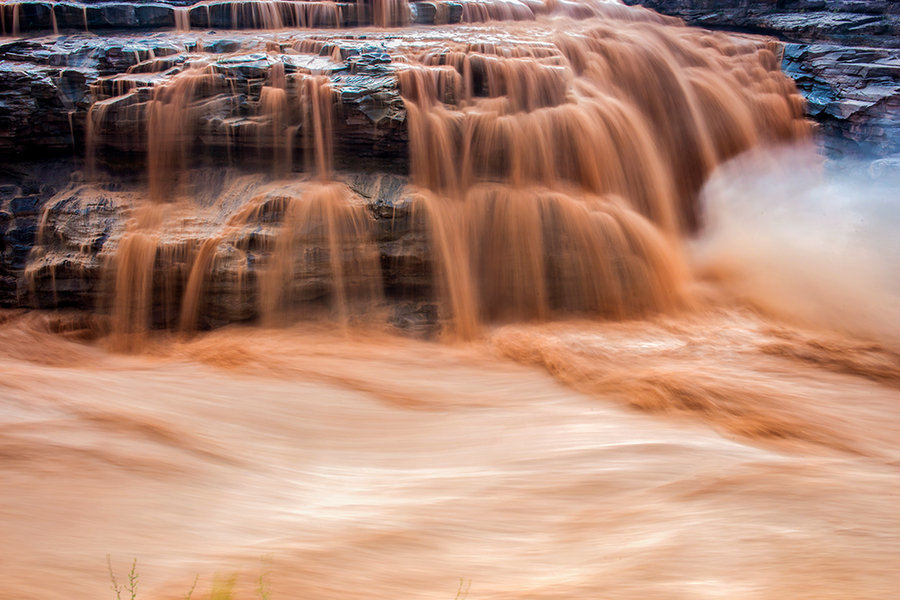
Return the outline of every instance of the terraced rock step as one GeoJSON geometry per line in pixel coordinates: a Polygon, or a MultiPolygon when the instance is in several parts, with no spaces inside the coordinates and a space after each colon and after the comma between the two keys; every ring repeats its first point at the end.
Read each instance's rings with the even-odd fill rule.
{"type": "Polygon", "coordinates": [[[0,5],[0,31],[4,36],[32,32],[96,31],[100,30],[209,29],[345,28],[371,25],[382,26],[397,26],[413,23],[421,25],[436,25],[495,20],[531,20],[549,10],[543,3],[514,0],[493,1],[483,0],[434,0],[422,1],[392,0],[365,0],[358,2],[335,2],[327,0],[216,0],[200,2],[151,2],[138,4],[122,2],[6,2],[0,5]]]}
{"type": "Polygon", "coordinates": [[[696,26],[754,32],[777,36],[792,42],[831,41],[846,45],[900,47],[900,4],[893,0],[781,0],[777,2],[768,0],[625,0],[627,4],[644,6],[663,13],[679,17],[696,26]]]}
{"type": "MultiPolygon", "coordinates": [[[[264,14],[268,24],[284,25],[283,14],[260,12],[276,4],[246,3],[223,13],[218,3],[178,8],[182,31],[23,36],[0,44],[2,121],[3,176],[12,181],[0,191],[0,303],[17,306],[91,308],[110,319],[112,330],[125,341],[155,327],[189,330],[236,321],[276,319],[322,307],[341,321],[362,310],[413,306],[396,319],[407,324],[437,313],[455,335],[471,338],[487,320],[542,319],[552,314],[592,314],[618,319],[679,305],[684,270],[667,245],[697,226],[697,192],[717,164],[755,146],[804,138],[808,132],[797,91],[778,69],[779,46],[765,39],[738,38],[683,28],[679,21],[615,2],[494,2],[460,3],[458,13],[436,4],[430,20],[495,21],[488,26],[467,23],[439,26],[370,27],[323,31],[280,27],[269,30],[187,29],[194,9],[240,22],[264,14]],[[663,93],[646,95],[648,71],[663,93]]],[[[402,2],[352,5],[372,23],[414,22],[420,14],[402,2]]]]}

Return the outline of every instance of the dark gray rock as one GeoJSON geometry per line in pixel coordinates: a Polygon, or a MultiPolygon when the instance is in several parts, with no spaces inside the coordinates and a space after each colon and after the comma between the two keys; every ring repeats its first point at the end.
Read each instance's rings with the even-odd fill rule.
{"type": "Polygon", "coordinates": [[[5,22],[8,23],[7,28],[11,34],[12,25],[11,14],[14,10],[18,11],[19,31],[44,30],[48,30],[52,29],[52,4],[48,3],[40,3],[30,2],[28,3],[20,3],[17,7],[8,5],[0,6],[0,10],[5,9],[5,22]]]}
{"type": "Polygon", "coordinates": [[[138,25],[143,28],[171,28],[175,27],[175,17],[173,7],[162,4],[142,4],[135,6],[135,18],[138,25]]]}
{"type": "Polygon", "coordinates": [[[900,47],[900,4],[890,0],[635,0],[625,0],[627,4],[639,4],[662,13],[683,18],[687,23],[699,26],[769,34],[793,42],[835,41],[850,45],[900,47]]]}
{"type": "Polygon", "coordinates": [[[139,26],[134,5],[125,3],[110,3],[87,7],[87,17],[89,29],[120,28],[118,29],[131,28],[135,28],[139,26]]]}
{"type": "Polygon", "coordinates": [[[72,79],[66,79],[67,88],[65,92],[56,84],[60,77],[60,69],[26,63],[0,60],[0,157],[72,149],[72,140],[70,124],[68,116],[74,105],[67,93],[73,93],[77,96],[80,92],[71,88],[72,79]]]}
{"type": "Polygon", "coordinates": [[[88,27],[86,11],[86,7],[80,4],[66,3],[58,3],[53,6],[59,30],[64,31],[73,30],[86,31],[88,27]]]}
{"type": "Polygon", "coordinates": [[[851,47],[830,43],[790,44],[785,46],[783,69],[793,79],[807,100],[807,113],[821,125],[823,143],[830,156],[886,156],[900,152],[900,50],[889,48],[851,47]]]}
{"type": "Polygon", "coordinates": [[[355,192],[366,199],[368,208],[375,221],[375,239],[379,250],[383,283],[386,293],[392,297],[411,299],[429,297],[433,292],[433,266],[428,259],[431,255],[428,239],[427,225],[422,216],[416,214],[413,197],[409,194],[407,178],[394,175],[376,173],[357,173],[348,177],[347,184],[355,192]]]}

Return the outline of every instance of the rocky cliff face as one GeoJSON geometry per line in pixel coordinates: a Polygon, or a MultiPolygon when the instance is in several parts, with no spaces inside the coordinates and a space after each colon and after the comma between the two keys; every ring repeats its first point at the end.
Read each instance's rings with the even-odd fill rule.
{"type": "Polygon", "coordinates": [[[782,68],[794,80],[806,99],[808,115],[821,125],[823,143],[830,157],[860,157],[874,160],[900,162],[900,3],[893,0],[626,0],[630,4],[639,4],[665,14],[681,17],[690,25],[775,36],[785,43],[782,68]]]}
{"type": "Polygon", "coordinates": [[[625,0],[629,4],[639,4],[665,14],[681,17],[689,24],[711,28],[719,28],[771,35],[793,41],[830,41],[847,45],[900,47],[900,4],[892,0],[625,0]]]}
{"type": "Polygon", "coordinates": [[[256,5],[240,0],[163,0],[136,2],[120,2],[104,0],[52,1],[24,1],[0,4],[0,33],[5,34],[70,31],[149,30],[205,28],[210,29],[273,29],[286,27],[346,28],[370,25],[386,26],[412,23],[422,25],[448,24],[459,23],[463,16],[463,1],[442,0],[416,1],[408,4],[402,0],[394,4],[404,6],[402,13],[384,13],[382,0],[334,2],[324,5],[313,0],[301,3],[291,0],[267,0],[256,5]]]}
{"type": "MultiPolygon", "coordinates": [[[[101,37],[90,35],[49,36],[0,42],[0,156],[44,155],[48,152],[82,153],[88,142],[88,111],[94,101],[109,99],[92,116],[91,126],[98,137],[93,151],[113,150],[119,160],[122,153],[139,152],[146,146],[145,116],[142,112],[152,87],[184,71],[197,57],[196,46],[152,35],[116,34],[101,37]]],[[[213,148],[230,139],[247,135],[257,124],[259,96],[272,68],[278,65],[284,75],[320,73],[331,77],[340,96],[340,120],[336,123],[339,157],[374,158],[380,165],[405,164],[404,111],[392,70],[386,66],[390,59],[378,44],[350,38],[330,43],[309,39],[311,51],[303,53],[286,46],[279,52],[239,52],[243,47],[255,48],[259,41],[251,34],[212,35],[204,40],[203,54],[214,54],[215,87],[204,94],[210,101],[198,109],[203,123],[200,143],[213,148]],[[332,61],[328,54],[338,52],[339,58],[332,61]],[[236,89],[246,93],[224,95],[236,89]]]]}
{"type": "MultiPolygon", "coordinates": [[[[208,32],[192,38],[119,30],[97,35],[82,32],[0,40],[0,305],[110,309],[100,305],[110,278],[111,257],[128,226],[137,191],[146,188],[149,107],[154,104],[153,89],[196,70],[204,80],[191,90],[189,102],[162,116],[162,121],[181,118],[190,129],[176,162],[164,143],[162,178],[172,179],[166,193],[182,191],[215,200],[229,182],[251,173],[264,174],[245,189],[245,199],[263,191],[262,181],[280,173],[314,171],[316,145],[311,122],[298,106],[308,101],[303,82],[328,82],[329,156],[354,203],[365,207],[382,263],[380,286],[397,298],[428,298],[431,281],[423,231],[411,231],[405,189],[408,165],[406,113],[384,38],[370,34],[333,36],[309,35],[261,50],[257,31],[208,32]],[[274,106],[267,106],[264,89],[283,91],[274,106]],[[195,68],[199,59],[209,63],[205,70],[195,68]]],[[[236,292],[235,279],[245,276],[249,290],[255,282],[254,259],[267,254],[285,206],[272,200],[243,238],[233,241],[250,255],[250,270],[238,275],[239,265],[225,257],[218,263],[220,293],[206,292],[201,326],[253,319],[260,298],[236,292]]],[[[189,254],[222,225],[221,215],[208,215],[164,244],[189,254]]],[[[189,267],[175,259],[157,261],[153,286],[175,285],[179,294],[187,283],[189,267]]],[[[326,293],[321,283],[327,276],[328,264],[313,260],[303,294],[313,299],[326,293]]],[[[165,306],[158,306],[155,324],[171,326],[165,306]]],[[[415,319],[415,309],[401,320],[415,319]]]]}

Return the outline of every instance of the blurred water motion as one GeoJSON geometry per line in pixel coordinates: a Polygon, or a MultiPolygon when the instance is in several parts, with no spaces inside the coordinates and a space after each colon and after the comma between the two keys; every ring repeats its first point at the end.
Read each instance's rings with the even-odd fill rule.
{"type": "MultiPolygon", "coordinates": [[[[777,45],[763,39],[695,31],[646,11],[587,2],[465,2],[464,21],[532,19],[434,31],[366,29],[334,36],[347,45],[382,44],[409,118],[411,224],[421,227],[440,334],[429,340],[402,338],[385,320],[384,252],[374,239],[371,213],[334,167],[335,82],[311,67],[285,74],[284,57],[307,54],[338,72],[348,57],[319,39],[282,32],[242,38],[242,52],[269,53],[252,130],[267,173],[243,174],[195,197],[184,193],[204,107],[233,110],[237,93],[218,71],[229,59],[190,44],[190,60],[177,69],[153,56],[137,63],[160,78],[111,77],[97,83],[88,121],[88,170],[95,181],[64,192],[77,202],[127,213],[129,221],[100,245],[56,246],[66,228],[44,212],[28,274],[80,253],[104,268],[100,305],[91,312],[4,311],[0,324],[0,600],[112,598],[106,559],[121,582],[136,558],[140,599],[183,599],[197,577],[196,598],[270,598],[699,599],[890,599],[900,588],[900,410],[900,357],[895,199],[852,179],[848,190],[798,169],[772,146],[791,142],[807,168],[802,100],[778,68],[777,45]],[[92,160],[131,134],[115,130],[129,110],[145,135],[147,185],[118,189],[92,160]],[[259,325],[196,331],[211,298],[240,304],[259,325]],[[295,143],[301,144],[305,175],[294,175],[295,143]]],[[[409,22],[406,3],[376,2],[369,20],[382,26],[409,22]]],[[[282,27],[284,13],[256,12],[253,25],[282,27]]],[[[303,6],[290,23],[317,21],[324,13],[303,6]]],[[[217,125],[247,124],[229,113],[217,125]]]]}
{"type": "Polygon", "coordinates": [[[322,304],[342,323],[380,303],[386,294],[423,296],[436,305],[447,337],[472,339],[489,323],[576,315],[620,319],[672,310],[684,304],[683,240],[698,226],[697,193],[716,166],[751,148],[806,141],[810,131],[796,87],[778,68],[779,44],[764,38],[718,34],[683,27],[679,21],[615,2],[584,1],[577,3],[484,3],[502,8],[488,24],[389,29],[349,29],[326,35],[295,30],[234,34],[222,41],[212,34],[176,33],[165,50],[136,52],[134,65],[93,82],[85,126],[89,180],[49,201],[28,266],[33,288],[50,288],[43,305],[54,306],[70,287],[83,288],[103,264],[101,296],[117,348],[140,349],[149,330],[256,319],[284,324],[322,304]],[[396,174],[398,160],[409,177],[381,206],[356,180],[396,174]],[[145,160],[146,183],[110,184],[122,177],[101,168],[124,155],[145,160]],[[387,290],[382,277],[400,257],[413,265],[398,279],[415,281],[419,291],[387,290]],[[399,128],[403,144],[395,157],[378,155],[382,132],[399,128]],[[71,213],[96,212],[97,197],[114,216],[86,227],[71,213]],[[369,92],[373,98],[364,115],[342,116],[347,100],[369,92]],[[411,230],[409,238],[387,240],[383,230],[411,230]],[[519,22],[514,8],[530,15],[519,22]]]}
{"type": "Polygon", "coordinates": [[[43,316],[11,316],[1,329],[3,411],[0,570],[4,598],[110,598],[104,556],[110,553],[121,578],[137,557],[141,598],[183,598],[197,573],[203,598],[215,581],[237,576],[236,597],[254,598],[262,574],[272,598],[454,597],[461,578],[471,582],[470,597],[491,598],[887,598],[895,590],[900,537],[896,517],[900,378],[897,355],[882,347],[800,332],[735,309],[681,317],[610,325],[582,322],[500,327],[481,343],[458,346],[409,340],[370,330],[342,336],[323,326],[270,330],[243,328],[218,330],[186,342],[158,340],[141,356],[117,355],[49,333],[43,316]]]}

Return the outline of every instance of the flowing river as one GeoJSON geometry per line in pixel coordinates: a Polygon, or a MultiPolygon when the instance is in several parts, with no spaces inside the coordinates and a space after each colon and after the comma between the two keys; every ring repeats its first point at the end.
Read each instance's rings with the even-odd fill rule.
{"type": "MultiPolygon", "coordinates": [[[[137,599],[573,599],[886,600],[900,590],[900,334],[896,186],[849,177],[829,178],[812,149],[801,97],[778,69],[778,44],[765,38],[707,33],[616,2],[574,2],[464,2],[461,24],[413,28],[404,2],[372,2],[371,28],[309,33],[290,29],[329,18],[339,8],[259,2],[258,31],[237,34],[239,51],[210,51],[220,34],[192,31],[184,11],[170,37],[183,60],[137,53],[130,71],[96,81],[87,118],[85,174],[47,204],[58,207],[76,198],[129,215],[93,259],[103,273],[100,306],[52,311],[6,309],[0,318],[0,600],[67,600],[130,597],[129,571],[134,567],[137,599]],[[408,222],[425,240],[433,319],[411,335],[387,323],[397,292],[385,284],[388,263],[366,207],[335,158],[339,110],[350,61],[375,43],[384,53],[404,106],[409,155],[408,222]],[[192,160],[213,127],[232,128],[211,156],[242,152],[235,130],[253,139],[262,170],[198,192],[192,160]],[[98,159],[134,134],[138,122],[147,178],[118,185],[98,159]],[[249,60],[266,65],[262,79],[241,90],[222,70],[249,60]],[[250,307],[238,322],[223,326],[222,305],[250,307]],[[236,114],[249,94],[256,114],[236,114]]],[[[30,275],[96,250],[89,244],[58,246],[67,227],[49,207],[27,266],[30,275]]]]}

